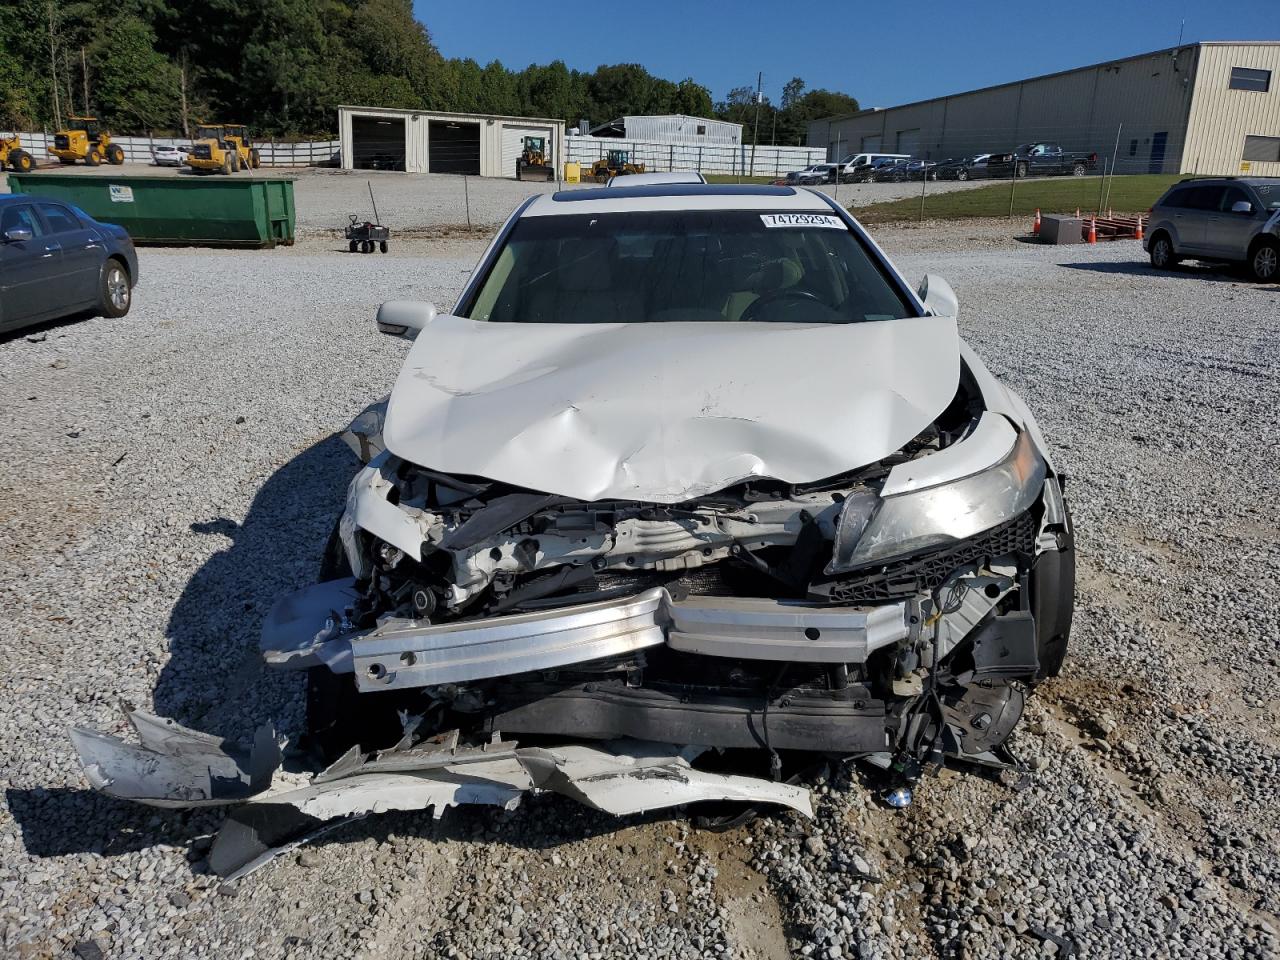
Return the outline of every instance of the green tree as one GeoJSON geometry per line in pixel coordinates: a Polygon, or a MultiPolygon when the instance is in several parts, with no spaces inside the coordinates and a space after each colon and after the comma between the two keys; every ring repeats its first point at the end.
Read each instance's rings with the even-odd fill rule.
{"type": "Polygon", "coordinates": [[[155,49],[156,37],[151,27],[135,16],[121,18],[112,18],[106,22],[104,31],[93,43],[91,60],[92,66],[91,107],[109,129],[138,130],[173,127],[178,120],[179,88],[178,68],[155,49]]]}

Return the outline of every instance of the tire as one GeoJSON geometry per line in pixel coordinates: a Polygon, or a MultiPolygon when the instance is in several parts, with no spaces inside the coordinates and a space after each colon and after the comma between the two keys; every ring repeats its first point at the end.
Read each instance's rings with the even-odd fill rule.
{"type": "Polygon", "coordinates": [[[252,169],[259,169],[261,165],[261,161],[260,152],[255,148],[250,149],[250,165],[252,169]]]}
{"type": "Polygon", "coordinates": [[[240,172],[242,166],[240,157],[238,151],[234,151],[230,154],[231,166],[231,170],[232,174],[240,172]]]}
{"type": "Polygon", "coordinates": [[[1075,163],[1071,170],[1071,175],[1075,177],[1081,177],[1085,175],[1087,171],[1086,166],[1082,163],[1075,163]]]}
{"type": "Polygon", "coordinates": [[[1280,281],[1280,240],[1270,237],[1265,237],[1255,244],[1251,250],[1248,262],[1248,270],[1253,279],[1259,282],[1275,282],[1280,281]]]}
{"type": "Polygon", "coordinates": [[[1018,178],[1024,178],[1028,176],[1029,170],[1027,164],[1023,163],[1018,163],[1015,168],[1015,176],[1018,178]]]}
{"type": "Polygon", "coordinates": [[[1148,251],[1152,267],[1159,270],[1173,269],[1179,261],[1170,238],[1163,230],[1153,235],[1149,242],[1148,251]]]}
{"type": "Polygon", "coordinates": [[[349,253],[356,253],[358,249],[359,245],[358,241],[353,239],[349,241],[349,253]]]}
{"type": "Polygon", "coordinates": [[[9,159],[12,169],[19,172],[28,172],[33,168],[34,164],[32,156],[24,150],[16,149],[10,153],[9,159]]]}
{"type": "Polygon", "coordinates": [[[111,165],[122,165],[125,159],[125,155],[122,147],[117,144],[111,144],[107,151],[106,158],[111,165]]]}
{"type": "Polygon", "coordinates": [[[99,284],[100,294],[100,307],[102,315],[111,318],[123,317],[128,313],[131,305],[131,292],[130,279],[126,268],[118,259],[109,258],[102,267],[99,284]]]}
{"type": "Polygon", "coordinates": [[[94,149],[90,149],[86,154],[85,159],[86,164],[95,167],[100,165],[102,161],[101,155],[94,149]]]}
{"type": "Polygon", "coordinates": [[[373,248],[373,243],[367,240],[362,242],[361,247],[361,252],[364,254],[368,254],[372,252],[373,248]]]}
{"type": "Polygon", "coordinates": [[[233,171],[232,159],[231,159],[230,155],[224,155],[224,159],[220,171],[223,175],[230,175],[233,171]]]}
{"type": "Polygon", "coordinates": [[[967,181],[969,178],[969,174],[965,169],[961,168],[956,171],[956,181],[967,181]]]}
{"type": "Polygon", "coordinates": [[[385,255],[388,251],[388,242],[384,240],[385,241],[380,241],[379,246],[380,252],[385,255]]]}

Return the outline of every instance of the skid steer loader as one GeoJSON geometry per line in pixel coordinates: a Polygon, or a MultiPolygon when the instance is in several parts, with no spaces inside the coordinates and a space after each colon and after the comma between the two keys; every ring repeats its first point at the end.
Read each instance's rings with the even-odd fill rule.
{"type": "Polygon", "coordinates": [[[91,166],[97,166],[105,162],[115,165],[123,164],[125,158],[124,151],[120,145],[112,142],[110,133],[101,130],[99,122],[96,117],[81,117],[69,116],[66,128],[56,132],[54,136],[54,146],[48,151],[63,164],[72,164],[81,160],[91,166]]]}
{"type": "Polygon", "coordinates": [[[7,167],[17,172],[27,172],[34,168],[34,160],[31,154],[22,148],[20,135],[16,133],[11,137],[0,136],[0,171],[7,167]]]}

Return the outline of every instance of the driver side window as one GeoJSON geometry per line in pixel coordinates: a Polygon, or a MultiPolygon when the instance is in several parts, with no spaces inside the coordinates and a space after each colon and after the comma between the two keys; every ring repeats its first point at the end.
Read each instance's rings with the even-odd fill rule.
{"type": "Polygon", "coordinates": [[[34,237],[39,237],[43,232],[32,208],[28,205],[15,205],[6,207],[0,217],[0,234],[16,228],[26,229],[30,231],[34,237]]]}

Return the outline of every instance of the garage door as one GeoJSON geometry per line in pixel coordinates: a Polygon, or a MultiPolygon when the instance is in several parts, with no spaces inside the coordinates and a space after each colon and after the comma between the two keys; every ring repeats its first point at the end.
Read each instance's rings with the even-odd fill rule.
{"type": "Polygon", "coordinates": [[[921,139],[921,132],[919,128],[899,131],[897,135],[897,152],[914,156],[918,155],[921,139]]]}
{"type": "Polygon", "coordinates": [[[478,123],[431,120],[429,124],[428,168],[431,173],[452,173],[478,176],[480,172],[480,128],[478,123]]]}
{"type": "Polygon", "coordinates": [[[405,123],[404,118],[382,118],[370,116],[353,116],[351,120],[352,126],[352,161],[354,168],[404,171],[406,154],[405,123]]]}
{"type": "Polygon", "coordinates": [[[861,141],[861,151],[869,153],[881,153],[882,135],[864,136],[861,141]]]}
{"type": "MultiPolygon", "coordinates": [[[[516,162],[523,150],[523,140],[526,135],[545,138],[547,152],[554,154],[554,143],[551,128],[531,126],[504,125],[502,133],[502,150],[501,175],[507,177],[515,177],[516,162]]],[[[553,155],[547,158],[554,168],[556,159],[553,155]]]]}

